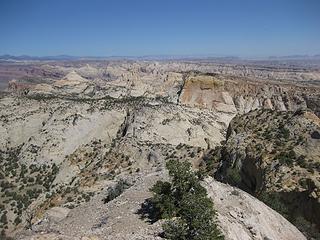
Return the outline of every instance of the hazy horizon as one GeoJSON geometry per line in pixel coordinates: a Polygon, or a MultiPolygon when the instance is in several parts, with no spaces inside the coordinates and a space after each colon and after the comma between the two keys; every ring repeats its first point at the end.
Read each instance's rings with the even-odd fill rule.
{"type": "Polygon", "coordinates": [[[67,58],[74,59],[106,59],[110,58],[139,59],[181,59],[226,59],[253,60],[257,60],[262,59],[260,60],[275,59],[320,59],[320,54],[316,53],[312,55],[306,54],[279,55],[247,56],[226,55],[206,54],[191,54],[169,55],[163,54],[151,55],[153,54],[147,55],[107,55],[103,56],[89,55],[71,55],[67,54],[49,55],[30,55],[26,54],[16,55],[6,53],[4,54],[0,54],[0,58],[9,57],[7,59],[14,58],[46,59],[54,58],[59,59],[59,58],[64,59],[69,59],[67,58]]]}

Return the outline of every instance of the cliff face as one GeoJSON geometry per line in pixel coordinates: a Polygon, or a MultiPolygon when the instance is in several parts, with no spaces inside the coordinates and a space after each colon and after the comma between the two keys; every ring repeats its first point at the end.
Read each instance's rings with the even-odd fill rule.
{"type": "Polygon", "coordinates": [[[242,78],[225,77],[225,76],[214,74],[207,75],[191,73],[187,76],[179,99],[180,103],[189,106],[207,108],[224,112],[239,113],[243,114],[256,109],[270,109],[282,111],[294,111],[300,108],[311,108],[318,116],[320,113],[319,93],[320,89],[315,87],[306,87],[291,85],[277,84],[273,82],[253,82],[248,79],[242,78]]]}
{"type": "Polygon", "coordinates": [[[229,92],[225,90],[225,81],[219,79],[219,78],[209,75],[201,75],[199,76],[195,75],[191,75],[186,78],[180,97],[179,102],[182,104],[187,105],[193,107],[207,108],[216,110],[221,111],[235,113],[237,110],[233,101],[232,97],[229,92]]]}
{"type": "Polygon", "coordinates": [[[299,110],[295,112],[281,112],[269,110],[256,110],[242,116],[238,115],[230,123],[225,144],[221,150],[221,166],[216,175],[218,179],[235,185],[253,194],[273,207],[298,225],[301,224],[302,218],[320,227],[319,217],[320,210],[320,119],[312,112],[299,110]]]}

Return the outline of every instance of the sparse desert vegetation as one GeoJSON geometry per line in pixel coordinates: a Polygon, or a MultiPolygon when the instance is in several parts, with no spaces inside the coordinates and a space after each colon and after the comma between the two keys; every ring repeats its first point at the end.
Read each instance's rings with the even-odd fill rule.
{"type": "MultiPolygon", "coordinates": [[[[295,83],[295,78],[305,81],[301,76],[308,76],[309,72],[297,65],[294,72],[286,72],[286,79],[275,71],[273,76],[275,84],[267,78],[266,72],[274,71],[271,63],[252,62],[250,66],[254,71],[245,76],[243,68],[234,62],[229,67],[211,62],[205,63],[193,62],[115,61],[79,62],[62,63],[51,62],[45,65],[31,64],[35,69],[36,80],[20,79],[9,82],[9,89],[0,98],[0,147],[0,219],[1,237],[23,239],[46,235],[69,239],[90,236],[131,239],[134,234],[136,238],[201,239],[231,239],[235,232],[245,239],[254,232],[268,238],[282,238],[289,235],[304,240],[303,235],[289,222],[244,192],[213,180],[212,176],[244,189],[282,214],[303,231],[311,232],[315,237],[312,214],[306,218],[300,215],[290,218],[292,202],[285,202],[280,190],[285,188],[299,193],[305,191],[316,199],[319,168],[317,158],[318,132],[317,124],[319,111],[317,84],[313,83],[302,87],[295,83]],[[154,219],[150,220],[140,216],[139,209],[148,198],[153,207],[154,219]],[[248,160],[249,165],[237,164],[237,158],[248,160]],[[266,231],[275,221],[281,228],[266,231]],[[242,216],[252,219],[252,223],[238,221],[242,216]],[[268,216],[265,225],[259,225],[262,216],[268,216]],[[216,198],[215,194],[228,196],[216,198]],[[246,204],[238,205],[245,198],[246,204]],[[45,71],[47,78],[41,81],[45,71]]],[[[277,71],[284,73],[286,69],[279,66],[277,71]]],[[[308,71],[317,72],[311,66],[308,71]]],[[[18,67],[19,63],[8,63],[18,67]]],[[[291,199],[300,198],[295,194],[291,199]]]]}
{"type": "Polygon", "coordinates": [[[174,160],[169,160],[166,165],[167,170],[168,169],[171,182],[166,182],[158,181],[150,190],[155,194],[148,204],[152,204],[152,213],[150,213],[152,218],[167,219],[163,226],[165,239],[188,239],[192,240],[196,239],[200,240],[211,239],[224,239],[222,234],[216,225],[215,212],[212,201],[208,198],[207,193],[205,188],[201,186],[199,178],[191,169],[191,164],[187,162],[181,162],[174,160]]]}

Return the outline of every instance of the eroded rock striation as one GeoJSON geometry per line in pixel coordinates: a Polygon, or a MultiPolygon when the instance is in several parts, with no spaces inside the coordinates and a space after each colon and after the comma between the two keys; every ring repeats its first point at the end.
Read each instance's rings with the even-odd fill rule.
{"type": "Polygon", "coordinates": [[[187,75],[180,97],[180,103],[189,106],[207,108],[219,111],[243,114],[256,109],[269,109],[281,111],[294,111],[303,108],[311,108],[318,116],[320,107],[319,102],[319,88],[293,86],[273,83],[266,83],[250,81],[244,78],[226,76],[215,74],[205,74],[207,75],[191,73],[187,75]]]}

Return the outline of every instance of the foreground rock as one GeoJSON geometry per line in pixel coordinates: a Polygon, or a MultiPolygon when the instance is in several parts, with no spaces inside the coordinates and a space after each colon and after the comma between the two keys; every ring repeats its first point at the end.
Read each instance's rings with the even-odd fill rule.
{"type": "Polygon", "coordinates": [[[210,178],[206,178],[204,185],[207,190],[208,194],[213,200],[217,214],[218,222],[225,236],[225,239],[236,240],[261,240],[272,239],[291,240],[306,239],[302,233],[294,226],[288,222],[285,218],[261,202],[244,191],[216,181],[210,178]]]}
{"type": "MultiPolygon", "coordinates": [[[[157,180],[165,178],[166,175],[162,172],[151,173],[143,173],[135,184],[117,198],[107,204],[103,204],[103,194],[98,195],[89,202],[72,210],[63,220],[44,219],[37,224],[33,226],[33,231],[29,231],[21,233],[18,239],[58,239],[60,238],[73,240],[78,239],[108,239],[123,240],[128,239],[159,240],[161,231],[161,220],[152,224],[142,218],[138,213],[142,203],[151,196],[149,189],[157,180]]],[[[255,198],[244,192],[238,189],[216,181],[211,178],[207,178],[203,184],[206,188],[215,205],[217,212],[217,219],[226,240],[254,240],[277,239],[289,240],[293,239],[298,240],[304,240],[305,238],[296,228],[280,215],[255,198]]]]}

